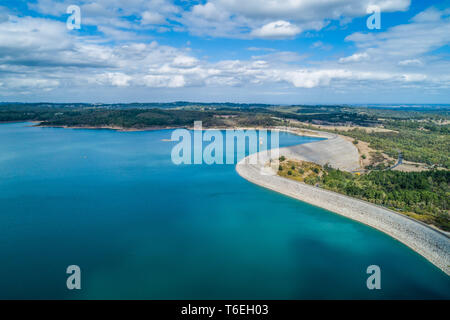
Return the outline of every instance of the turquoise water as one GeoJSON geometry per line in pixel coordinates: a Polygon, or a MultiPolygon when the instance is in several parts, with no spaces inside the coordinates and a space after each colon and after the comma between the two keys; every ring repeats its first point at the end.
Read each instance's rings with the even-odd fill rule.
{"type": "MultiPolygon", "coordinates": [[[[117,132],[106,130],[79,130],[29,127],[26,123],[0,124],[0,298],[113,299],[258,299],[346,298],[359,299],[386,298],[450,298],[450,278],[423,258],[400,243],[375,230],[337,215],[251,184],[237,175],[233,165],[173,165],[169,156],[174,143],[161,140],[170,138],[171,130],[144,132],[117,132]],[[72,264],[80,265],[82,272],[82,291],[66,290],[66,267],[72,264]],[[366,267],[373,264],[381,266],[381,290],[369,291],[366,286],[366,267]]],[[[284,146],[315,140],[281,133],[279,143],[284,146]]]]}

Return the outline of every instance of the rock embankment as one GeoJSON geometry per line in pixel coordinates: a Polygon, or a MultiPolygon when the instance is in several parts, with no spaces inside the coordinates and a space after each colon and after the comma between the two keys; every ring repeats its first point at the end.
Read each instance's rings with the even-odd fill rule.
{"type": "Polygon", "coordinates": [[[448,236],[422,223],[385,208],[337,193],[281,177],[276,174],[278,156],[282,155],[291,159],[310,161],[323,165],[327,163],[333,167],[348,171],[359,169],[358,152],[353,144],[336,135],[328,134],[326,140],[278,149],[278,152],[262,152],[246,157],[237,164],[236,169],[241,176],[249,181],[261,186],[328,210],[360,222],[377,229],[396,239],[417,252],[441,269],[450,276],[450,240],[448,236]]]}

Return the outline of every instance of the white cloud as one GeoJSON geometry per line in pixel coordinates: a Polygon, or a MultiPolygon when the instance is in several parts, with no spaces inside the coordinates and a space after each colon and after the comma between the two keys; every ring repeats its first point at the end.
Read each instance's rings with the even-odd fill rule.
{"type": "MultiPolygon", "coordinates": [[[[162,45],[154,41],[150,42],[135,38],[130,42],[105,43],[102,38],[82,37],[68,31],[63,22],[39,18],[9,16],[9,20],[0,24],[0,94],[35,95],[49,90],[68,89],[80,92],[87,88],[94,90],[113,86],[131,89],[140,88],[150,90],[154,88],[186,91],[196,88],[207,95],[211,88],[232,88],[258,86],[260,94],[276,86],[283,86],[292,90],[323,88],[330,90],[337,88],[374,87],[402,88],[418,85],[422,88],[438,88],[444,90],[450,88],[450,63],[437,56],[430,56],[430,51],[448,43],[449,26],[448,19],[442,11],[434,12],[426,18],[414,18],[410,24],[397,26],[378,33],[355,33],[346,39],[355,43],[358,52],[340,59],[332,58],[325,61],[306,61],[303,52],[278,51],[268,48],[248,48],[253,51],[267,51],[247,59],[214,60],[213,62],[201,57],[196,49],[191,50],[162,45]]],[[[293,36],[299,31],[296,26],[286,21],[266,22],[260,29],[259,36],[270,37],[293,36]]],[[[211,9],[199,9],[206,19],[211,9]]],[[[315,42],[317,48],[324,46],[323,42],[315,42]]],[[[229,15],[223,14],[223,20],[227,21],[229,15]]]]}
{"type": "MultiPolygon", "coordinates": [[[[167,24],[166,18],[173,18],[182,9],[174,4],[172,0],[78,0],[75,4],[81,7],[82,24],[96,27],[108,33],[105,34],[116,40],[124,40],[125,32],[134,32],[139,29],[150,29],[155,27],[151,25],[167,24]],[[128,18],[135,16],[139,22],[139,24],[133,22],[128,18]]],[[[37,2],[28,4],[29,8],[41,13],[57,17],[66,16],[66,10],[69,5],[73,5],[75,1],[69,0],[37,0],[37,2]]]]}
{"type": "Polygon", "coordinates": [[[185,68],[191,68],[197,65],[198,64],[198,60],[196,58],[188,56],[176,56],[171,65],[174,67],[185,68]]]}
{"type": "Polygon", "coordinates": [[[168,76],[162,75],[148,75],[144,77],[144,82],[146,86],[151,87],[158,87],[177,88],[184,87],[186,83],[184,77],[181,75],[168,76]]]}
{"type": "Polygon", "coordinates": [[[253,56],[252,55],[252,59],[257,60],[264,60],[273,64],[280,63],[287,63],[298,62],[305,59],[307,55],[300,55],[299,53],[291,51],[276,51],[278,52],[273,52],[268,54],[253,56]]]}
{"type": "Polygon", "coordinates": [[[344,16],[348,16],[352,17],[366,15],[366,10],[369,5],[376,5],[380,7],[383,12],[389,12],[402,10],[406,10],[410,4],[410,0],[343,0],[339,1],[333,0],[324,0],[320,1],[314,0],[293,0],[289,1],[281,0],[248,0],[244,1],[238,0],[211,0],[208,2],[215,3],[233,13],[243,15],[254,18],[272,18],[276,17],[280,19],[299,21],[306,21],[328,19],[338,19],[344,16]]]}
{"type": "MultiPolygon", "coordinates": [[[[185,9],[180,5],[176,5],[174,0],[81,0],[76,3],[81,7],[82,23],[92,26],[97,26],[105,30],[109,30],[108,35],[112,37],[116,35],[122,40],[121,32],[113,33],[111,29],[119,31],[134,31],[139,28],[152,29],[162,32],[170,30],[181,31],[187,30],[193,34],[219,37],[242,38],[260,37],[276,39],[295,36],[302,30],[320,30],[332,20],[340,21],[345,24],[355,17],[365,16],[367,7],[371,5],[377,5],[384,12],[404,11],[410,6],[410,0],[299,0],[209,0],[189,7],[185,9]],[[138,26],[127,18],[137,16],[138,26]],[[277,29],[276,22],[284,22],[277,29]]],[[[42,13],[60,17],[66,14],[65,9],[74,2],[70,0],[37,0],[37,3],[28,3],[30,8],[42,13]]]]}
{"type": "Polygon", "coordinates": [[[148,11],[145,11],[142,15],[141,23],[145,25],[146,24],[164,24],[166,21],[163,15],[160,14],[160,13],[148,11]]]}
{"type": "MultiPolygon", "coordinates": [[[[450,64],[444,55],[435,52],[434,50],[450,44],[450,20],[449,16],[450,10],[438,10],[432,7],[420,13],[411,19],[410,23],[394,26],[383,32],[371,33],[355,33],[347,37],[346,41],[351,41],[357,46],[357,52],[347,57],[340,58],[338,62],[345,65],[349,70],[371,72],[379,72],[383,70],[387,73],[394,75],[386,83],[396,82],[391,86],[398,89],[407,87],[412,88],[411,83],[422,93],[445,88],[450,89],[450,81],[445,75],[450,73],[450,64]]],[[[335,67],[334,63],[328,62],[326,67],[335,67]]]]}
{"type": "Polygon", "coordinates": [[[421,60],[417,59],[409,59],[405,60],[399,61],[398,65],[403,66],[423,66],[423,62],[421,60]]]}
{"type": "Polygon", "coordinates": [[[319,30],[328,24],[329,20],[338,20],[347,23],[354,17],[365,16],[367,8],[371,5],[377,5],[384,12],[406,11],[409,7],[411,0],[343,0],[339,1],[333,0],[287,0],[210,0],[205,3],[194,6],[191,11],[184,12],[181,21],[189,31],[196,34],[229,37],[236,38],[261,37],[281,38],[294,36],[302,30],[319,30]],[[283,24],[277,33],[274,29],[274,21],[283,22],[283,24]]]}
{"type": "Polygon", "coordinates": [[[323,43],[322,41],[318,41],[314,42],[311,46],[311,48],[316,49],[330,50],[334,47],[332,45],[323,43]]]}
{"type": "Polygon", "coordinates": [[[195,5],[192,10],[193,15],[198,17],[201,18],[212,21],[218,21],[216,20],[222,21],[226,19],[228,19],[228,15],[226,12],[219,9],[217,7],[214,3],[208,2],[206,4],[202,5],[203,4],[195,5]]]}
{"type": "Polygon", "coordinates": [[[71,45],[71,42],[68,36],[65,28],[65,24],[47,19],[33,18],[29,17],[21,18],[11,16],[9,20],[0,24],[0,48],[4,50],[9,49],[7,48],[16,49],[21,48],[29,50],[47,51],[68,49],[71,45]]]}
{"type": "Polygon", "coordinates": [[[427,76],[423,74],[404,74],[403,76],[402,74],[402,79],[406,82],[422,82],[427,79],[427,76]]]}
{"type": "Polygon", "coordinates": [[[115,73],[108,73],[104,74],[105,78],[111,85],[121,87],[125,87],[129,86],[129,83],[132,78],[132,77],[125,74],[123,73],[117,72],[115,73]]]}
{"type": "Polygon", "coordinates": [[[366,52],[362,52],[364,53],[356,53],[350,56],[342,58],[339,59],[339,63],[343,63],[356,62],[365,61],[369,60],[370,57],[368,53],[366,52]]]}
{"type": "Polygon", "coordinates": [[[4,13],[1,6],[0,9],[0,23],[1,23],[5,22],[9,20],[9,16],[5,11],[4,13]]]}
{"type": "Polygon", "coordinates": [[[53,79],[46,79],[42,77],[36,77],[16,75],[17,76],[8,77],[5,82],[0,82],[0,95],[8,96],[27,95],[33,94],[35,92],[48,92],[60,86],[60,81],[53,79]]]}
{"type": "Polygon", "coordinates": [[[450,39],[448,36],[450,33],[450,19],[445,10],[439,11],[433,7],[420,13],[413,18],[411,23],[395,26],[382,33],[355,33],[346,37],[345,41],[353,41],[360,49],[370,50],[370,55],[384,59],[388,57],[415,57],[429,52],[450,43],[450,39]]]}
{"type": "Polygon", "coordinates": [[[234,37],[238,38],[245,37],[241,34],[244,28],[244,33],[248,32],[249,28],[246,21],[241,17],[232,16],[230,13],[215,5],[214,3],[209,2],[205,4],[200,4],[193,6],[191,10],[183,13],[182,18],[178,20],[185,26],[179,29],[183,31],[187,29],[193,34],[198,35],[202,35],[221,37],[234,37]]]}
{"type": "Polygon", "coordinates": [[[335,69],[309,70],[301,69],[299,70],[285,72],[281,77],[286,81],[291,82],[295,87],[306,88],[313,88],[321,86],[330,86],[332,81],[345,81],[349,82],[370,81],[378,82],[379,81],[389,83],[418,82],[426,80],[428,76],[421,74],[407,74],[378,71],[355,71],[343,69],[335,69]]]}
{"type": "Polygon", "coordinates": [[[301,29],[287,21],[280,20],[278,21],[272,22],[252,31],[251,34],[252,35],[259,38],[276,39],[292,38],[301,32],[301,29]]]}
{"type": "Polygon", "coordinates": [[[255,47],[248,47],[247,50],[252,51],[267,51],[272,52],[277,50],[273,48],[269,48],[255,47]]]}
{"type": "Polygon", "coordinates": [[[421,12],[415,16],[412,20],[412,21],[420,23],[435,22],[439,21],[443,15],[449,15],[450,13],[450,9],[445,9],[447,10],[440,11],[433,7],[421,12]]]}

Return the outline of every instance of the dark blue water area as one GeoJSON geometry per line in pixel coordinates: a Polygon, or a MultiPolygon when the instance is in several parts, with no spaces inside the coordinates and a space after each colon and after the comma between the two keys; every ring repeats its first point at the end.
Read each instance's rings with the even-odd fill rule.
{"type": "MultiPolygon", "coordinates": [[[[30,123],[0,124],[0,299],[321,299],[405,299],[450,298],[450,277],[401,243],[376,230],[338,215],[257,186],[243,179],[236,173],[234,165],[174,165],[171,159],[171,151],[176,143],[169,141],[172,130],[138,132],[30,127],[30,123]],[[82,290],[68,290],[66,286],[66,267],[77,264],[81,269],[82,290]],[[381,290],[367,290],[368,265],[378,265],[381,269],[381,290]]],[[[317,139],[280,133],[280,146],[310,142],[317,139]]]]}

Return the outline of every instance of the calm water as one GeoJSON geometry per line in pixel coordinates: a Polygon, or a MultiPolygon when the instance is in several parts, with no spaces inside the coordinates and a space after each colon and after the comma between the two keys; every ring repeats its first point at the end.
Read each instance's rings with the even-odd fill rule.
{"type": "MultiPolygon", "coordinates": [[[[375,230],[337,215],[251,184],[238,176],[233,165],[173,165],[169,157],[173,143],[161,140],[170,138],[171,130],[148,132],[117,132],[105,130],[75,130],[51,128],[33,128],[24,123],[0,125],[0,298],[106,299],[111,298],[142,299],[270,299],[339,298],[450,298],[450,278],[423,258],[400,243],[375,230]],[[66,267],[73,263],[82,268],[82,291],[66,290],[66,267]],[[373,264],[381,266],[381,291],[369,291],[366,287],[366,267],[373,264]]],[[[285,146],[314,140],[281,133],[280,144],[285,146]]]]}

